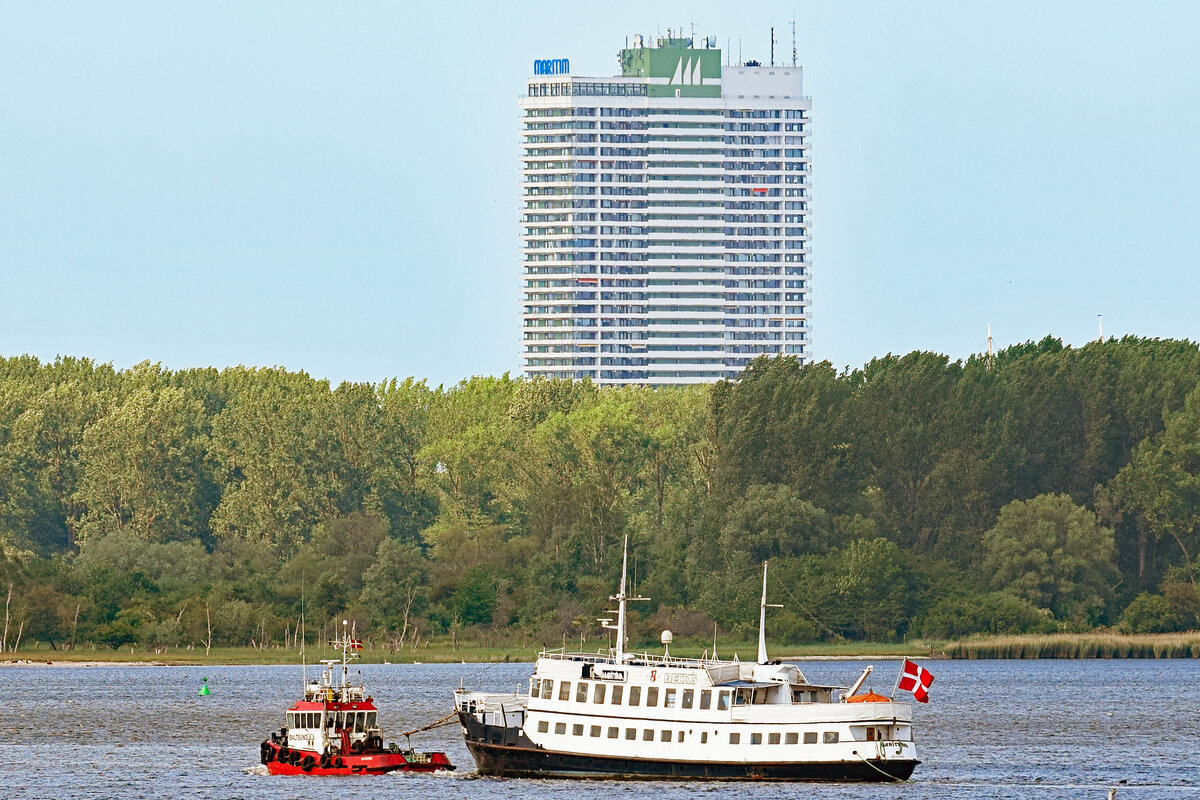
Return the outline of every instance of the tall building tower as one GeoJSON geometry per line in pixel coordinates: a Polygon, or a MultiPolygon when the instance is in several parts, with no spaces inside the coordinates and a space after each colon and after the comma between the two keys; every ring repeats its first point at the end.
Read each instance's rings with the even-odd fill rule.
{"type": "Polygon", "coordinates": [[[758,355],[794,354],[804,362],[809,356],[809,147],[811,99],[803,96],[801,67],[722,63],[722,53],[709,42],[667,37],[648,47],[635,35],[633,47],[620,51],[621,76],[587,77],[572,75],[567,59],[537,60],[520,106],[523,121],[522,220],[524,373],[559,378],[590,378],[598,384],[686,385],[735,377],[758,355]]]}

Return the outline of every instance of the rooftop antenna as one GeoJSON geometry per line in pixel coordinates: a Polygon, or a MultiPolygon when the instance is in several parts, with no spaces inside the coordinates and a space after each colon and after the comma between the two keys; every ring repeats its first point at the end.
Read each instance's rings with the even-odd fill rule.
{"type": "Polygon", "coordinates": [[[763,568],[763,587],[760,608],[759,640],[758,647],[758,664],[768,664],[768,659],[765,638],[765,615],[767,607],[776,608],[781,608],[784,606],[777,604],[767,604],[766,597],[767,561],[764,561],[763,568]]]}
{"type": "Polygon", "coordinates": [[[739,38],[739,65],[744,65],[742,54],[742,40],[743,39],[739,38]]]}
{"type": "Polygon", "coordinates": [[[774,33],[774,28],[775,27],[771,26],[770,31],[770,62],[771,66],[774,66],[775,38],[774,33]]]}
{"type": "Polygon", "coordinates": [[[727,37],[727,43],[725,55],[726,59],[726,66],[731,66],[730,59],[731,61],[731,48],[730,39],[731,38],[727,37]]]}
{"type": "Polygon", "coordinates": [[[986,362],[988,369],[992,368],[994,360],[993,339],[989,323],[987,327],[988,334],[987,341],[987,355],[986,362]]]}
{"type": "Polygon", "coordinates": [[[1098,313],[1099,336],[1098,341],[1102,344],[1104,340],[1102,322],[1102,315],[1098,313]]]}
{"type": "Polygon", "coordinates": [[[792,37],[793,41],[792,54],[792,65],[793,67],[797,66],[796,28],[795,14],[793,14],[792,27],[792,37]]]}

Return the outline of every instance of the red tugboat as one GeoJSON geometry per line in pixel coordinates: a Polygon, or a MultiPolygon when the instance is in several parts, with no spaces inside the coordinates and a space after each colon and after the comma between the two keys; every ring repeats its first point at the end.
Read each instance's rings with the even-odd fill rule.
{"type": "Polygon", "coordinates": [[[394,771],[431,772],[455,769],[444,752],[420,752],[402,749],[394,743],[385,746],[372,697],[366,695],[362,686],[349,683],[348,666],[362,647],[362,643],[346,631],[344,622],[343,637],[332,644],[343,653],[341,658],[320,661],[325,666],[318,681],[304,683],[304,698],[287,709],[285,726],[260,744],[260,758],[270,774],[332,775],[381,774],[394,771]],[[335,672],[340,662],[340,680],[335,682],[335,672]]]}

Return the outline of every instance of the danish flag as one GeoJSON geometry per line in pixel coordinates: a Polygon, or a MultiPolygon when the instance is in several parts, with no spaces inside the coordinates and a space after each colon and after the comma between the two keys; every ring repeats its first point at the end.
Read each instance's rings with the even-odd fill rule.
{"type": "Polygon", "coordinates": [[[912,661],[905,659],[897,686],[901,690],[910,691],[918,702],[927,703],[929,698],[928,690],[934,679],[932,673],[912,661]]]}

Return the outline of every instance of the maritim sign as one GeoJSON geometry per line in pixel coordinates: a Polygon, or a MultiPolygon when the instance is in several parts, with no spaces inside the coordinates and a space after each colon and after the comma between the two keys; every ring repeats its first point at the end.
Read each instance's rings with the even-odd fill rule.
{"type": "Polygon", "coordinates": [[[569,59],[562,58],[560,59],[540,59],[534,61],[534,75],[563,75],[570,74],[569,59]]]}

